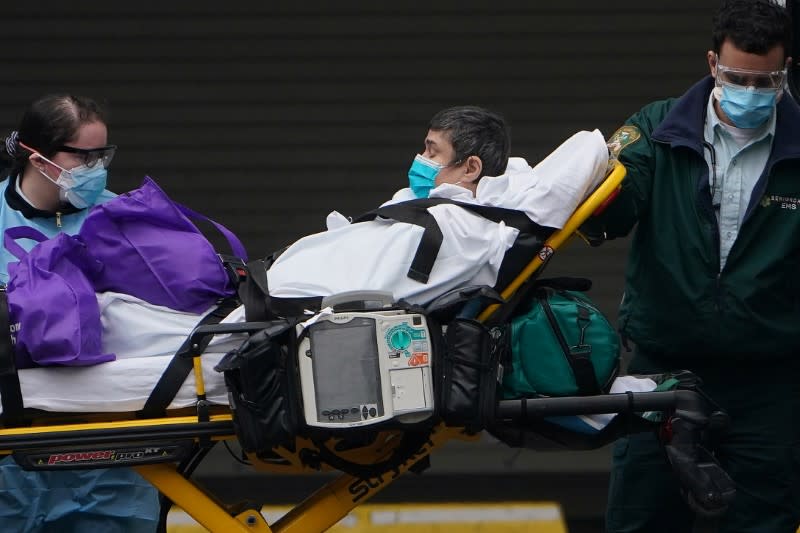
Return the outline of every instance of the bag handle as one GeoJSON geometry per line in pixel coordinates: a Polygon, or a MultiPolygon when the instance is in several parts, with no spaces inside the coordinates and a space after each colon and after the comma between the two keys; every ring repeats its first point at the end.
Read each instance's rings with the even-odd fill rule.
{"type": "Polygon", "coordinates": [[[34,228],[26,226],[19,226],[6,229],[4,233],[4,239],[3,243],[6,250],[16,257],[20,261],[29,253],[21,247],[16,241],[23,238],[33,240],[39,243],[46,241],[48,237],[40,231],[34,228]]]}
{"type": "Polygon", "coordinates": [[[234,255],[246,262],[248,260],[245,248],[241,242],[235,234],[224,226],[208,217],[193,210],[177,202],[173,201],[174,205],[179,209],[179,211],[189,218],[196,220],[203,220],[209,222],[221,232],[228,242],[234,255]]]}

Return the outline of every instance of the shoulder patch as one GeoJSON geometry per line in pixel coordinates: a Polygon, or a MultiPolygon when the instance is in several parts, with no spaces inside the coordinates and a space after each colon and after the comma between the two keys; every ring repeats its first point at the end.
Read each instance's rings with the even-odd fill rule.
{"type": "Polygon", "coordinates": [[[626,125],[618,129],[611,137],[608,141],[607,145],[613,157],[617,158],[623,149],[639,140],[641,136],[640,130],[634,126],[626,125]]]}

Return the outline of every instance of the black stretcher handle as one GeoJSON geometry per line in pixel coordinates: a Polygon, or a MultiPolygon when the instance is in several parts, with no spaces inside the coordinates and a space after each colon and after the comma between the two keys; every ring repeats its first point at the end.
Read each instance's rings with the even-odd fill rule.
{"type": "Polygon", "coordinates": [[[704,413],[708,407],[706,399],[694,390],[675,390],[659,392],[633,392],[590,396],[556,397],[509,400],[500,400],[496,412],[497,419],[508,419],[522,421],[528,419],[536,419],[545,417],[610,413],[631,413],[647,411],[664,411],[673,410],[680,411],[691,418],[693,414],[704,413]]]}

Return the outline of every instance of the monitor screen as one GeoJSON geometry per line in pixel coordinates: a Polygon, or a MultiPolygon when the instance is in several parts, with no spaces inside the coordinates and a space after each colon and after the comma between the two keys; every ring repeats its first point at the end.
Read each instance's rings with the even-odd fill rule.
{"type": "Polygon", "coordinates": [[[310,340],[317,413],[319,421],[357,421],[362,419],[361,411],[364,406],[374,406],[378,417],[384,414],[381,390],[380,369],[378,354],[375,321],[367,318],[355,318],[344,324],[320,321],[310,327],[310,340]]]}

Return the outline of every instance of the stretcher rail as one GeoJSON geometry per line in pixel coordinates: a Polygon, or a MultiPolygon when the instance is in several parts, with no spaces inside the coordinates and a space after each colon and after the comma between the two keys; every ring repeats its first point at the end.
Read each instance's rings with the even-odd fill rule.
{"type": "Polygon", "coordinates": [[[114,423],[102,424],[94,424],[102,428],[85,429],[83,428],[65,431],[58,426],[39,428],[34,432],[15,435],[0,434],[0,450],[23,450],[56,447],[77,446],[91,444],[105,444],[126,441],[141,443],[160,441],[208,438],[230,438],[235,434],[231,419],[206,422],[199,422],[195,420],[181,424],[152,425],[140,427],[114,427],[114,423]]]}
{"type": "Polygon", "coordinates": [[[662,411],[677,408],[690,410],[701,406],[706,402],[699,393],[691,390],[674,390],[661,392],[623,393],[593,396],[565,397],[531,398],[499,401],[496,414],[499,419],[522,421],[529,419],[558,416],[615,413],[634,413],[648,411],[662,411]]]}

